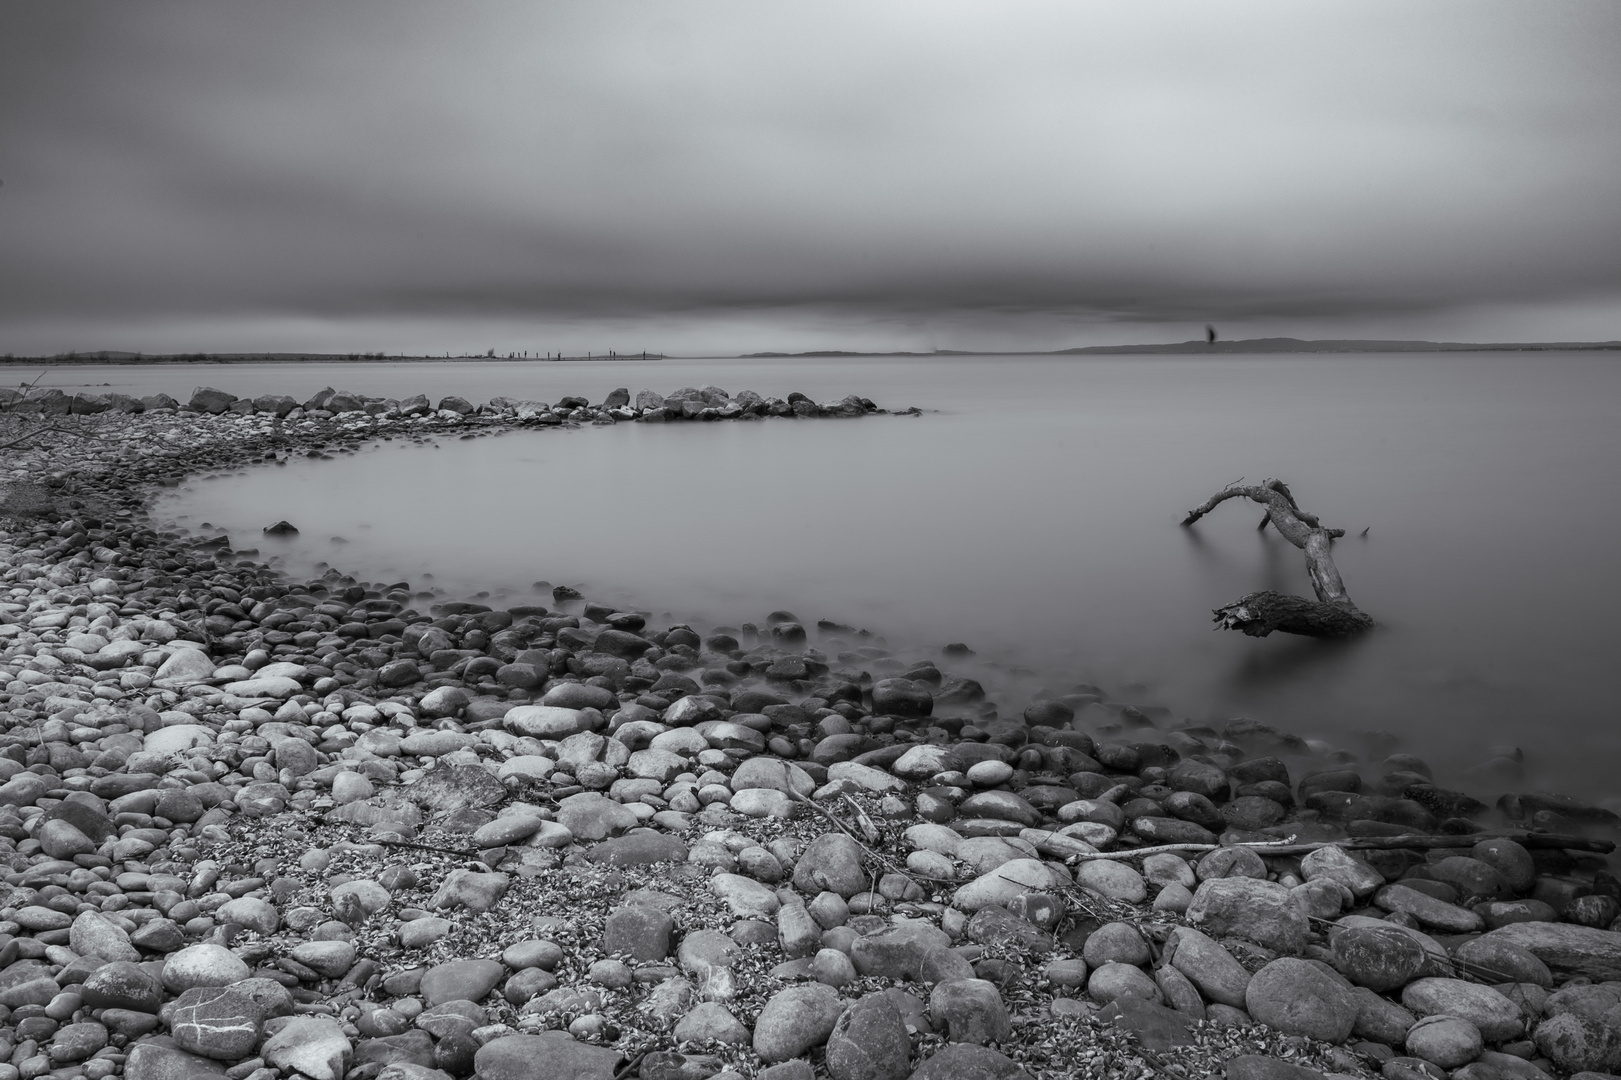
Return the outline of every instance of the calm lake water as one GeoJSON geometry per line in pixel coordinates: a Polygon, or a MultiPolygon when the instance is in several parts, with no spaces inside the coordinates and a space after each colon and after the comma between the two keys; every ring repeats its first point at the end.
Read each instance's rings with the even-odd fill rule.
{"type": "MultiPolygon", "coordinates": [[[[960,640],[979,654],[966,668],[1000,690],[1006,712],[1040,689],[1063,693],[1080,680],[1199,721],[1244,715],[1360,750],[1364,730],[1393,731],[1456,778],[1499,744],[1523,747],[1532,784],[1600,797],[1620,795],[1621,732],[1616,701],[1621,583],[1613,555],[1621,492],[1621,363],[1606,354],[1501,353],[1397,356],[856,358],[588,364],[486,362],[55,368],[44,382],[186,396],[194,385],[305,397],[326,384],[371,394],[540,398],[710,385],[826,400],[857,392],[886,407],[934,410],[919,418],[664,425],[537,431],[426,446],[395,442],[331,461],[303,461],[190,483],[163,499],[159,516],[228,528],[237,546],[270,550],[259,529],[285,517],[303,533],[275,550],[297,572],[324,560],[360,578],[532,599],[531,582],[578,584],[587,595],[700,623],[760,622],[774,608],[868,627],[910,655],[960,640]],[[1350,646],[1212,631],[1209,609],[1260,587],[1310,594],[1301,555],[1271,532],[1258,534],[1259,507],[1229,502],[1191,531],[1177,526],[1182,514],[1231,480],[1285,478],[1304,507],[1350,532],[1334,552],[1353,598],[1381,623],[1378,632],[1350,646]]],[[[1467,786],[1494,795],[1503,785],[1474,779],[1467,786]]]]}

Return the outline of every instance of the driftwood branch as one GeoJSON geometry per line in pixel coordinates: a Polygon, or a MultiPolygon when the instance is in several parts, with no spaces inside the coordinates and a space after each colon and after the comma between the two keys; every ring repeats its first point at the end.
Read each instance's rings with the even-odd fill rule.
{"type": "Polygon", "coordinates": [[[1373,620],[1353,604],[1331,556],[1332,540],[1345,536],[1344,530],[1324,527],[1319,518],[1300,509],[1286,483],[1272,478],[1259,485],[1231,484],[1185,516],[1182,526],[1190,527],[1224,501],[1244,497],[1267,507],[1259,528],[1270,524],[1289,542],[1304,552],[1316,601],[1271,591],[1256,592],[1214,611],[1215,620],[1222,628],[1239,630],[1249,636],[1264,637],[1275,631],[1325,638],[1351,637],[1372,628],[1373,620]]]}
{"type": "Polygon", "coordinates": [[[1609,854],[1618,846],[1612,841],[1573,835],[1510,830],[1464,834],[1412,834],[1319,841],[1297,842],[1291,840],[1241,842],[1229,845],[1194,843],[1165,844],[1110,852],[1088,853],[1071,856],[1078,861],[1134,859],[1167,852],[1195,854],[1206,853],[1225,847],[1246,848],[1261,854],[1280,857],[1302,855],[1327,847],[1336,847],[1347,850],[1369,850],[1470,848],[1485,840],[1510,839],[1528,848],[1553,849],[1609,854]]]}

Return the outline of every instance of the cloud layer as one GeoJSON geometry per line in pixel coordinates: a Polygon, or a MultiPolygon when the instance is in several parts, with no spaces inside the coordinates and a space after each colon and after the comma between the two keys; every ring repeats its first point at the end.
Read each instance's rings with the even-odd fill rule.
{"type": "Polygon", "coordinates": [[[359,347],[439,351],[478,333],[498,347],[570,348],[619,333],[619,348],[1038,347],[1186,335],[1208,319],[1233,329],[1338,335],[1407,328],[1447,337],[1621,337],[1621,64],[1621,9],[1602,4],[951,4],[416,4],[15,4],[0,19],[0,349],[359,347]]]}

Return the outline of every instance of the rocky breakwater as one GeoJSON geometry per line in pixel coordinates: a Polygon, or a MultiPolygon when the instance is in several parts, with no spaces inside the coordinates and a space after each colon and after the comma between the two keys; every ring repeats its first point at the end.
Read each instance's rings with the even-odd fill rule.
{"type": "MultiPolygon", "coordinates": [[[[246,399],[211,387],[196,388],[186,405],[188,411],[207,415],[258,416],[298,421],[358,415],[390,419],[435,417],[453,422],[472,417],[535,424],[646,422],[780,418],[854,417],[888,413],[869,400],[853,394],[831,402],[818,402],[797,391],[784,398],[765,397],[749,389],[732,395],[719,387],[681,388],[667,396],[644,388],[633,397],[627,388],[616,389],[595,405],[585,397],[569,396],[554,403],[499,397],[479,406],[459,396],[442,397],[436,406],[425,394],[397,400],[326,388],[302,403],[290,396],[268,394],[246,399]]],[[[138,398],[120,393],[67,393],[57,388],[0,389],[0,412],[24,416],[82,416],[174,411],[182,406],[165,393],[138,398]]],[[[896,415],[918,415],[915,407],[896,415]]]]}
{"type": "Polygon", "coordinates": [[[259,421],[191,418],[156,431],[180,456],[147,465],[107,450],[147,435],[52,451],[79,462],[31,511],[0,524],[0,945],[0,1078],[399,1080],[596,1078],[913,1080],[1093,1076],[1532,1078],[1621,1069],[1621,893],[1606,861],[1615,814],[1542,792],[1467,794],[1435,785],[1424,762],[1399,753],[1371,761],[1242,720],[1202,727],[1110,700],[1094,686],[1004,711],[971,680],[896,656],[839,626],[810,631],[789,613],[707,634],[559,594],[552,609],[452,603],[418,613],[411,594],[339,575],[300,583],[144,525],[138,482],[208,458],[210,431],[259,421]]]}

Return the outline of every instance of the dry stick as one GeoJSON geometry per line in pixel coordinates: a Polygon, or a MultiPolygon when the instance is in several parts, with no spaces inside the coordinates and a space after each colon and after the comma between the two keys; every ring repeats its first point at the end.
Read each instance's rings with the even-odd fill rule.
{"type": "Polygon", "coordinates": [[[463,851],[414,842],[385,839],[378,839],[367,842],[379,843],[386,846],[401,847],[430,851],[459,857],[475,861],[480,861],[478,852],[463,851]]]}
{"type": "Polygon", "coordinates": [[[644,1058],[651,1052],[652,1048],[648,1047],[639,1052],[635,1057],[628,1060],[626,1064],[614,1074],[613,1080],[623,1080],[635,1074],[644,1058]]]}
{"type": "Polygon", "coordinates": [[[825,818],[860,847],[875,861],[893,871],[914,879],[920,879],[941,884],[954,885],[961,883],[953,879],[940,878],[902,869],[888,857],[878,852],[860,837],[856,836],[848,826],[828,810],[792,788],[790,783],[790,795],[796,800],[810,807],[825,818]]]}
{"type": "Polygon", "coordinates": [[[1616,849],[1616,842],[1572,835],[1508,830],[1456,835],[1408,834],[1394,836],[1306,842],[1295,843],[1292,838],[1276,841],[1235,843],[1230,845],[1189,843],[1159,845],[1111,852],[1077,854],[1072,857],[1082,861],[1127,859],[1168,852],[1205,853],[1226,847],[1252,849],[1258,853],[1280,856],[1302,855],[1328,847],[1337,847],[1348,850],[1391,850],[1403,848],[1452,848],[1471,847],[1484,840],[1503,839],[1511,840],[1529,848],[1574,850],[1608,855],[1616,849]]]}

